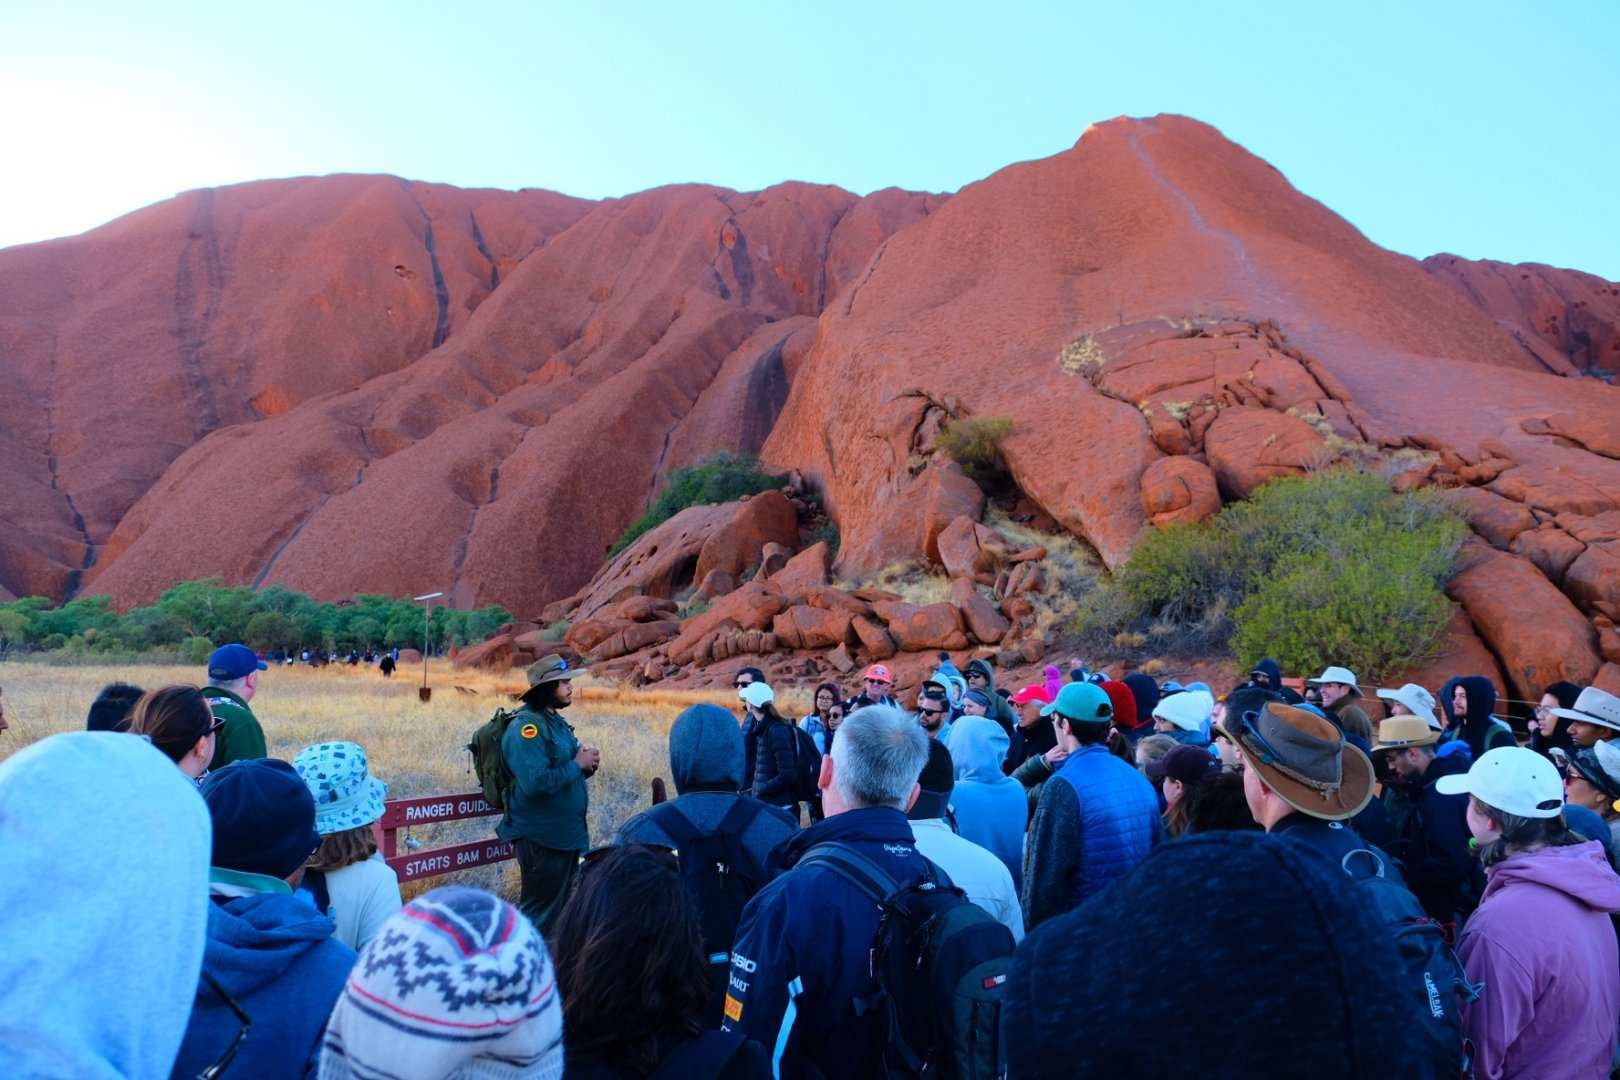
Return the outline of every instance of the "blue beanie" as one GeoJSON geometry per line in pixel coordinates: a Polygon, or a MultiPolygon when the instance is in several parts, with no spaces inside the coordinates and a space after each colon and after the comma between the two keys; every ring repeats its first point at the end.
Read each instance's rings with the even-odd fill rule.
{"type": "Polygon", "coordinates": [[[208,808],[213,824],[212,866],[219,868],[285,879],[301,868],[320,845],[321,838],[315,827],[315,803],[308,787],[291,764],[276,758],[239,760],[207,776],[200,789],[208,808]]]}

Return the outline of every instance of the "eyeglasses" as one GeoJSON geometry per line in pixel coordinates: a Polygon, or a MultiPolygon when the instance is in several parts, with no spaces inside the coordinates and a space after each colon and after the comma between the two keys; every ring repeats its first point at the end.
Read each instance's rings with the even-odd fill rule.
{"type": "Polygon", "coordinates": [[[233,1062],[251,1029],[251,1018],[208,972],[201,972],[202,981],[225,1003],[241,1026],[239,1032],[220,1057],[199,1074],[199,1080],[216,1080],[233,1062]]]}
{"type": "Polygon", "coordinates": [[[1551,708],[1543,706],[1536,706],[1533,710],[1533,715],[1539,718],[1544,718],[1552,714],[1551,708]]]}

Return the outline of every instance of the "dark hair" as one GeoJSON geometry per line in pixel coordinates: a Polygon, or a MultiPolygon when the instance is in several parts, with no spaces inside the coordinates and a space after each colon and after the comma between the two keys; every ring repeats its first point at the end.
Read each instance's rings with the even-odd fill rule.
{"type": "Polygon", "coordinates": [[[1584,842],[1587,838],[1571,831],[1562,811],[1555,817],[1523,817],[1500,810],[1474,795],[1473,803],[1490,822],[1503,832],[1489,843],[1479,845],[1479,861],[1487,867],[1494,866],[1509,856],[1548,847],[1567,847],[1584,842]]]}
{"type": "Polygon", "coordinates": [[[568,1064],[601,1062],[642,1076],[653,1071],[673,1041],[701,1033],[709,990],[700,924],[672,855],[666,849],[630,844],[611,848],[582,866],[573,891],[558,916],[552,950],[563,1008],[568,1064]]]}
{"type": "Polygon", "coordinates": [[[740,669],[734,675],[733,680],[745,674],[750,675],[753,681],[762,683],[767,682],[764,673],[757,667],[748,666],[740,669]]]}
{"type": "MultiPolygon", "coordinates": [[[[1555,717],[1555,730],[1551,736],[1543,736],[1534,720],[1530,726],[1529,747],[1546,757],[1551,757],[1551,752],[1555,747],[1571,754],[1575,751],[1569,730],[1573,720],[1568,717],[1555,717]]],[[[1558,708],[1570,709],[1579,694],[1579,687],[1567,681],[1560,681],[1547,685],[1542,694],[1554,697],[1558,708]]]]}
{"type": "Polygon", "coordinates": [[[1129,739],[1116,729],[1111,728],[1107,739],[1107,744],[1112,754],[1134,766],[1134,749],[1130,744],[1129,739]]]}
{"type": "MultiPolygon", "coordinates": [[[[1163,816],[1164,823],[1167,835],[1173,838],[1192,832],[1191,824],[1192,801],[1196,793],[1211,784],[1218,776],[1222,775],[1222,771],[1212,769],[1202,774],[1198,779],[1183,782],[1184,789],[1180,798],[1173,804],[1169,805],[1163,816]]],[[[1238,776],[1238,800],[1244,803],[1244,814],[1248,814],[1246,799],[1241,789],[1241,776],[1238,776]]],[[[1252,816],[1248,819],[1252,822],[1252,816]]]]}
{"type": "Polygon", "coordinates": [[[1260,830],[1261,826],[1253,819],[1244,790],[1242,772],[1230,769],[1223,769],[1207,776],[1187,792],[1177,805],[1185,805],[1185,825],[1183,836],[1206,832],[1240,830],[1260,830]]]}
{"type": "Polygon", "coordinates": [[[531,687],[520,696],[519,700],[528,707],[535,710],[555,709],[561,706],[558,696],[557,684],[564,680],[554,680],[531,687]]]}
{"type": "Polygon", "coordinates": [[[379,849],[371,822],[363,825],[323,836],[319,847],[306,864],[309,868],[329,872],[368,860],[379,849]]]}
{"type": "Polygon", "coordinates": [[[1108,744],[1112,725],[1110,721],[1075,721],[1054,712],[1054,720],[1060,718],[1065,722],[1071,735],[1082,746],[1102,744],[1108,744]]]}
{"type": "Polygon", "coordinates": [[[197,742],[213,729],[215,721],[211,709],[201,691],[194,686],[174,685],[145,693],[137,701],[132,712],[130,729],[132,733],[147,736],[154,745],[177,764],[193,749],[197,742]]]}
{"type": "Polygon", "coordinates": [[[792,726],[793,722],[783,715],[772,701],[756,707],[761,717],[763,722],[778,722],[792,726]]]}
{"type": "Polygon", "coordinates": [[[821,692],[826,691],[832,694],[835,703],[840,704],[844,701],[841,689],[835,683],[825,682],[816,686],[812,699],[812,710],[816,715],[821,716],[821,711],[817,703],[821,692]]]}
{"type": "Polygon", "coordinates": [[[90,731],[103,731],[122,732],[130,730],[131,714],[135,704],[145,692],[141,688],[124,682],[114,682],[104,686],[89,708],[86,729],[90,731]]]}

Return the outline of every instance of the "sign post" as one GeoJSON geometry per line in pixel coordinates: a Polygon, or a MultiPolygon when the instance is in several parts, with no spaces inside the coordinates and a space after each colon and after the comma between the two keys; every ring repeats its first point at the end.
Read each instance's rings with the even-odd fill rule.
{"type": "Polygon", "coordinates": [[[423,665],[423,678],[422,685],[419,691],[419,701],[425,703],[431,700],[431,689],[428,684],[428,662],[431,626],[430,619],[431,601],[444,595],[443,591],[439,591],[414,597],[415,601],[424,602],[424,642],[422,651],[423,665]]]}

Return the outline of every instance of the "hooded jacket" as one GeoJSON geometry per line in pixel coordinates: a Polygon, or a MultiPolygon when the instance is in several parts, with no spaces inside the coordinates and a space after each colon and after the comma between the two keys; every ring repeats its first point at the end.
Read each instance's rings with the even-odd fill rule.
{"type": "Polygon", "coordinates": [[[211,847],[211,820],[196,787],[164,754],[140,737],[114,732],[76,732],[49,737],[12,755],[0,767],[0,897],[7,915],[0,919],[0,1072],[9,1077],[70,1077],[80,1080],[167,1077],[182,1041],[201,970],[207,915],[207,868],[211,847]]]}
{"type": "Polygon", "coordinates": [[[1301,695],[1283,683],[1281,669],[1277,661],[1271,658],[1264,658],[1255,665],[1247,685],[1265,689],[1281,695],[1285,703],[1297,705],[1303,702],[1301,695]]]}
{"type": "Polygon", "coordinates": [[[967,666],[968,675],[977,672],[983,674],[986,679],[985,691],[991,700],[991,711],[987,714],[999,724],[1010,739],[1013,731],[1017,724],[1017,714],[1009,700],[997,692],[994,668],[984,659],[974,659],[967,666]]]}
{"type": "Polygon", "coordinates": [[[1026,852],[1022,893],[1026,927],[1032,928],[1047,919],[1070,910],[1124,874],[1146,857],[1163,834],[1156,791],[1141,773],[1098,743],[1075,748],[1044,786],[1031,828],[1026,852]]]}
{"type": "Polygon", "coordinates": [[[1620,959],[1610,913],[1620,911],[1620,882],[1595,842],[1512,855],[1490,868],[1483,900],[1460,937],[1457,952],[1471,982],[1485,984],[1479,1000],[1463,1006],[1464,1033],[1475,1042],[1477,1075],[1486,1080],[1511,1077],[1558,1077],[1573,1080],[1601,1080],[1608,1078],[1620,1005],[1620,959]]]}
{"type": "Polygon", "coordinates": [[[846,811],[798,833],[773,853],[772,865],[786,870],[755,896],[744,911],[733,950],[733,965],[722,1030],[740,1032],[772,1051],[777,1076],[799,1076],[808,1064],[828,1077],[856,1077],[870,1074],[874,1050],[884,1038],[872,1016],[855,1017],[851,1000],[870,989],[869,956],[881,915],[879,905],[825,864],[797,868],[798,861],[818,844],[835,841],[853,848],[905,885],[935,873],[916,849],[910,822],[897,808],[877,807],[846,811]]]}
{"type": "MultiPolygon", "coordinates": [[[[663,825],[676,814],[703,833],[713,833],[738,800],[748,798],[739,794],[744,772],[743,737],[732,714],[717,706],[700,703],[683,711],[672,726],[669,738],[670,771],[678,797],[635,815],[621,825],[615,837],[615,843],[646,843],[679,847],[663,825]]],[[[759,867],[765,867],[774,848],[796,833],[797,827],[791,816],[779,808],[758,802],[758,809],[737,840],[759,867]]]]}
{"type": "Polygon", "coordinates": [[[1436,786],[1439,777],[1468,772],[1469,762],[1460,756],[1436,757],[1431,762],[1420,781],[1408,785],[1388,784],[1382,797],[1388,824],[1389,851],[1400,860],[1408,885],[1429,916],[1443,923],[1458,922],[1475,908],[1484,883],[1481,867],[1469,848],[1470,832],[1466,820],[1468,795],[1441,795],[1436,786]]]}
{"type": "Polygon", "coordinates": [[[1161,694],[1157,682],[1150,676],[1140,673],[1129,673],[1121,680],[1130,688],[1136,709],[1134,727],[1123,725],[1116,719],[1116,726],[1134,745],[1140,738],[1153,731],[1153,712],[1159,702],[1161,694]]]}
{"type": "Polygon", "coordinates": [[[1497,699],[1496,689],[1490,680],[1482,676],[1466,676],[1449,679],[1442,691],[1442,705],[1451,725],[1442,736],[1442,743],[1460,742],[1466,744],[1473,761],[1477,761],[1488,750],[1503,746],[1516,746],[1517,742],[1510,727],[1492,715],[1497,699]],[[1455,716],[1452,703],[1454,689],[1459,685],[1465,689],[1468,706],[1466,716],[1459,718],[1455,716]]]}
{"type": "Polygon", "coordinates": [[[950,748],[955,770],[955,785],[951,800],[959,835],[991,852],[1005,864],[1017,888],[1021,884],[1023,839],[1028,819],[1028,806],[1023,784],[1001,772],[1009,741],[1005,732],[987,717],[964,717],[956,723],[950,748]]]}
{"type": "MultiPolygon", "coordinates": [[[[279,879],[216,870],[215,895],[209,907],[203,973],[217,982],[251,1019],[251,1029],[231,1066],[231,1074],[263,1080],[302,1077],[315,1068],[326,1023],[356,961],[356,952],[334,938],[334,922],[315,911],[306,897],[291,892],[279,879]],[[224,890],[247,895],[223,896],[221,880],[233,882],[224,890]]],[[[173,1073],[174,1077],[195,1077],[221,1057],[241,1030],[241,1022],[205,980],[200,986],[173,1073]]]]}

